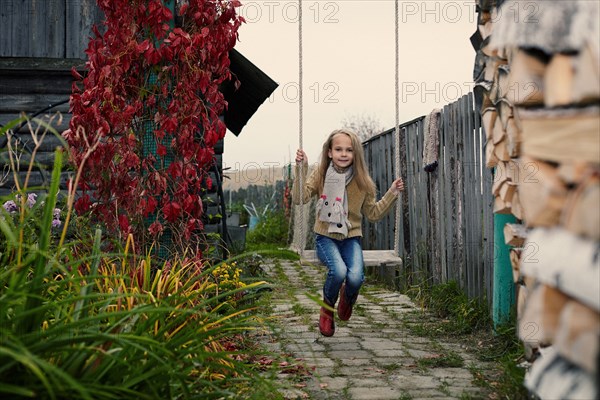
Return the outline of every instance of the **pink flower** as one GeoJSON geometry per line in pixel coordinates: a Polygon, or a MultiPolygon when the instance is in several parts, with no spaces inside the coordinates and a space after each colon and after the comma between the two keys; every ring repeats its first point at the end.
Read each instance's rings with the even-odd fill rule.
{"type": "Polygon", "coordinates": [[[16,204],[13,200],[9,200],[4,203],[3,206],[6,211],[12,214],[16,213],[18,210],[18,208],[16,204]]]}
{"type": "Polygon", "coordinates": [[[29,193],[27,199],[26,203],[29,208],[31,208],[36,204],[37,194],[35,193],[29,193]]]}

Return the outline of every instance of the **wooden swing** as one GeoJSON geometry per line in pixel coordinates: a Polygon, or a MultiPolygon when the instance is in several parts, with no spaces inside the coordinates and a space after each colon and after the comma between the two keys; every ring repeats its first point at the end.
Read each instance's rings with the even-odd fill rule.
{"type": "MultiPolygon", "coordinates": [[[[392,266],[394,271],[402,266],[402,259],[400,256],[400,236],[399,231],[401,219],[402,191],[397,200],[395,219],[395,238],[393,250],[363,250],[364,263],[366,268],[381,268],[376,272],[380,275],[387,275],[385,269],[392,266]]],[[[399,43],[398,0],[395,0],[395,171],[400,171],[399,114],[399,43]]],[[[299,0],[299,5],[298,24],[299,30],[298,34],[299,42],[299,148],[303,150],[303,77],[302,18],[302,0],[299,0]]],[[[299,252],[301,263],[306,263],[320,264],[315,250],[306,250],[306,235],[304,231],[304,207],[300,205],[299,221],[300,233],[299,252]]],[[[304,183],[304,173],[303,168],[300,168],[299,181],[299,187],[302,188],[304,183]]]]}

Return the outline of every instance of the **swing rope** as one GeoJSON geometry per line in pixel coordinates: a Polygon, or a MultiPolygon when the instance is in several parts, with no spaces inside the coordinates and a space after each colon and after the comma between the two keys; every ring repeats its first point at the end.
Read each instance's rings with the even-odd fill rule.
{"type": "MultiPolygon", "coordinates": [[[[398,0],[395,0],[395,129],[394,142],[395,146],[394,151],[396,176],[400,176],[401,172],[400,157],[400,146],[399,99],[400,94],[399,87],[399,7],[398,0]]],[[[394,253],[396,256],[400,256],[400,238],[399,229],[401,221],[402,203],[402,191],[398,196],[395,215],[395,228],[394,253]]]]}
{"type": "MultiPolygon", "coordinates": [[[[399,11],[398,0],[395,0],[395,136],[394,146],[395,168],[396,176],[400,176],[401,170],[400,147],[399,100],[399,11]]],[[[303,36],[302,27],[302,0],[298,0],[298,46],[299,70],[298,74],[299,84],[299,149],[303,150],[303,44],[302,40],[303,36]]],[[[306,246],[306,238],[304,222],[305,218],[304,213],[304,205],[302,204],[304,177],[304,171],[302,165],[299,169],[298,186],[301,198],[300,211],[298,215],[298,224],[300,228],[300,239],[298,245],[301,259],[306,246]]],[[[399,257],[400,245],[400,239],[399,230],[401,219],[402,192],[398,197],[395,216],[395,227],[394,254],[399,257]]]]}
{"type": "MultiPolygon", "coordinates": [[[[302,0],[298,0],[299,7],[298,8],[298,43],[299,53],[298,57],[299,61],[299,70],[298,74],[299,84],[299,149],[303,150],[303,48],[302,37],[303,39],[302,30],[302,0]]],[[[303,196],[304,176],[303,161],[301,164],[299,174],[299,185],[298,185],[300,197],[300,206],[299,221],[300,231],[299,252],[301,257],[306,247],[306,238],[304,222],[304,211],[303,196]]]]}

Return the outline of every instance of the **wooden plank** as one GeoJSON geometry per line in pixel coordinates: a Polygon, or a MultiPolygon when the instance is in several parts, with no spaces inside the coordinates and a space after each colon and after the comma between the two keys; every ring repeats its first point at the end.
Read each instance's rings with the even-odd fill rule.
{"type": "Polygon", "coordinates": [[[462,143],[461,150],[461,159],[462,184],[462,193],[463,197],[461,206],[462,210],[462,229],[461,229],[463,241],[463,268],[464,274],[463,279],[465,283],[466,291],[469,296],[472,291],[472,281],[470,252],[474,244],[470,241],[469,220],[469,214],[473,211],[469,206],[471,200],[468,195],[470,188],[469,173],[467,139],[468,141],[467,122],[467,114],[465,96],[461,96],[460,103],[459,113],[461,120],[461,139],[462,143]]]}
{"type": "Polygon", "coordinates": [[[474,278],[477,283],[476,292],[475,296],[481,299],[483,290],[482,269],[483,268],[481,255],[483,242],[481,219],[482,221],[481,200],[481,174],[480,169],[481,165],[479,155],[479,130],[477,120],[477,113],[474,109],[474,101],[472,93],[468,93],[468,102],[469,118],[471,142],[472,170],[471,168],[472,178],[472,194],[473,200],[472,204],[473,210],[473,214],[471,222],[474,233],[473,238],[476,242],[476,247],[473,252],[474,272],[474,278]]]}
{"type": "MultiPolygon", "coordinates": [[[[387,190],[395,178],[393,170],[395,161],[394,141],[393,134],[383,136],[385,151],[386,151],[385,162],[386,190],[387,190]]],[[[385,216],[383,223],[384,227],[384,231],[390,233],[384,236],[384,249],[394,249],[394,244],[396,235],[395,218],[395,209],[391,209],[393,210],[385,216]]]]}
{"type": "MultiPolygon", "coordinates": [[[[387,175],[387,165],[389,162],[389,150],[387,146],[386,136],[382,136],[380,140],[382,158],[381,156],[380,171],[380,181],[381,183],[379,197],[383,196],[387,191],[389,187],[389,179],[387,175]]],[[[392,236],[393,228],[388,225],[387,215],[382,221],[378,222],[382,233],[380,243],[380,250],[390,250],[389,241],[390,236],[392,236]]]]}
{"type": "MultiPolygon", "coordinates": [[[[381,157],[376,157],[374,160],[375,175],[374,178],[377,188],[381,189],[382,184],[381,179],[381,161],[382,163],[381,157]]],[[[375,223],[374,226],[375,236],[376,240],[375,247],[376,251],[381,249],[381,240],[382,230],[379,224],[375,223]]],[[[375,143],[376,143],[376,152],[381,155],[381,138],[378,138],[375,143]]]]}
{"type": "Polygon", "coordinates": [[[445,184],[444,179],[445,155],[445,139],[443,113],[443,111],[440,117],[439,145],[440,143],[437,173],[437,195],[436,199],[437,205],[437,228],[436,236],[438,245],[439,273],[437,278],[439,283],[445,282],[444,281],[443,273],[444,274],[446,262],[445,259],[445,250],[446,252],[444,230],[445,226],[444,213],[444,200],[443,196],[445,184]]]}
{"type": "Polygon", "coordinates": [[[415,245],[419,262],[419,268],[422,273],[428,274],[428,266],[426,260],[426,256],[427,250],[424,246],[423,240],[424,238],[423,231],[423,227],[426,222],[423,214],[426,203],[426,197],[422,195],[422,176],[420,172],[422,169],[422,154],[421,137],[418,124],[411,125],[413,145],[413,172],[415,179],[414,203],[413,203],[416,214],[416,230],[415,245]]]}
{"type": "MultiPolygon", "coordinates": [[[[363,255],[364,265],[368,267],[375,266],[379,266],[383,264],[387,266],[402,266],[402,259],[394,255],[393,251],[387,250],[370,250],[368,251],[364,250],[363,255]]],[[[316,264],[321,264],[317,257],[315,250],[305,250],[301,255],[302,262],[308,262],[316,264]]]]}
{"type": "Polygon", "coordinates": [[[458,224],[457,230],[459,243],[458,247],[460,255],[459,262],[459,285],[465,293],[469,294],[468,267],[467,256],[469,244],[466,237],[466,198],[465,191],[468,187],[465,183],[466,178],[465,165],[465,149],[464,151],[465,134],[463,108],[464,106],[462,97],[454,103],[456,112],[457,126],[457,184],[458,188],[457,193],[458,194],[457,209],[458,216],[457,220],[458,224]]]}
{"type": "Polygon", "coordinates": [[[449,252],[448,259],[450,263],[449,279],[458,281],[458,277],[456,273],[456,268],[458,261],[458,239],[456,235],[457,217],[457,210],[456,170],[456,120],[456,111],[453,103],[448,107],[449,115],[448,123],[449,127],[449,148],[450,152],[449,163],[449,173],[450,191],[448,194],[448,204],[450,208],[448,211],[449,230],[449,234],[448,238],[450,242],[448,248],[449,252]]]}
{"type": "Polygon", "coordinates": [[[29,26],[30,9],[29,4],[30,0],[9,0],[12,4],[12,8],[10,11],[10,16],[12,23],[10,35],[11,41],[11,48],[10,55],[13,56],[30,57],[34,55],[30,46],[31,42],[30,38],[31,30],[29,26]],[[23,27],[27,27],[24,30],[23,27]]]}
{"type": "Polygon", "coordinates": [[[419,273],[421,268],[418,257],[417,238],[417,223],[418,225],[417,216],[415,211],[416,203],[416,178],[414,168],[414,164],[415,148],[413,131],[409,125],[406,130],[407,134],[407,153],[409,157],[409,161],[407,165],[408,181],[408,186],[409,190],[407,191],[409,208],[412,212],[410,214],[410,249],[411,259],[413,262],[413,273],[419,273]]]}
{"type": "Polygon", "coordinates": [[[482,242],[481,233],[481,215],[478,202],[481,196],[480,185],[480,178],[478,168],[478,163],[476,159],[477,152],[476,147],[476,136],[478,133],[475,126],[475,114],[472,95],[469,94],[467,100],[467,109],[469,113],[469,128],[471,159],[471,207],[472,205],[471,229],[473,229],[473,239],[476,243],[473,252],[474,276],[473,277],[476,283],[477,283],[475,297],[479,298],[481,291],[482,282],[479,275],[481,267],[481,258],[480,258],[482,242]]]}
{"type": "Polygon", "coordinates": [[[20,71],[11,70],[7,71],[0,71],[0,93],[5,94],[64,94],[67,100],[72,92],[72,88],[73,78],[70,71],[66,70],[62,71],[48,71],[32,70],[20,71]]]}
{"type": "Polygon", "coordinates": [[[65,42],[67,25],[66,18],[66,8],[72,4],[77,4],[77,1],[63,0],[54,0],[48,5],[52,4],[52,7],[49,7],[48,13],[44,19],[47,27],[45,32],[48,32],[47,45],[47,49],[40,51],[41,54],[47,54],[48,57],[57,58],[62,58],[66,57],[65,48],[65,42]]]}
{"type": "Polygon", "coordinates": [[[447,282],[448,278],[447,270],[448,266],[447,251],[448,246],[447,233],[447,213],[446,215],[447,205],[446,203],[447,199],[446,193],[449,185],[448,180],[448,137],[447,139],[448,129],[446,125],[445,117],[442,114],[442,130],[440,140],[440,142],[443,146],[439,166],[440,170],[439,185],[439,195],[438,200],[440,216],[439,218],[440,224],[440,230],[439,234],[440,240],[440,257],[442,264],[442,275],[440,276],[441,282],[447,282]]]}
{"type": "Polygon", "coordinates": [[[424,130],[423,121],[420,121],[415,124],[415,129],[418,135],[417,144],[417,160],[415,168],[419,178],[419,195],[420,199],[419,203],[421,212],[420,234],[421,234],[419,242],[425,249],[423,253],[425,266],[430,276],[432,272],[430,250],[427,245],[430,235],[429,225],[428,222],[430,219],[429,205],[426,200],[428,195],[428,173],[423,168],[424,130]]]}
{"type": "MultiPolygon", "coordinates": [[[[30,174],[28,185],[29,188],[40,187],[47,187],[50,185],[51,171],[50,169],[47,171],[35,171],[30,174]]],[[[0,186],[0,188],[14,190],[15,185],[15,181],[13,174],[9,174],[0,186]]],[[[62,189],[67,189],[67,181],[73,174],[72,172],[66,171],[61,172],[60,187],[62,189]]],[[[17,178],[21,185],[23,184],[27,175],[27,171],[19,171],[17,174],[17,178]]]]}
{"type": "Polygon", "coordinates": [[[484,294],[484,285],[483,274],[484,268],[482,255],[483,253],[483,237],[481,200],[482,196],[481,185],[481,158],[480,123],[479,114],[475,108],[473,93],[468,94],[469,109],[471,116],[470,121],[472,125],[471,129],[473,152],[473,196],[474,200],[473,205],[473,227],[476,231],[475,240],[477,240],[477,250],[475,253],[474,261],[476,266],[474,279],[478,282],[476,298],[481,298],[484,294]]]}
{"type": "Polygon", "coordinates": [[[456,115],[458,126],[457,145],[458,161],[457,165],[458,169],[458,176],[457,183],[459,190],[456,192],[459,193],[458,204],[459,215],[458,224],[458,235],[459,242],[458,246],[460,253],[460,264],[459,282],[464,291],[468,293],[468,289],[467,277],[468,273],[467,266],[467,253],[469,244],[466,239],[466,223],[467,201],[465,193],[466,187],[465,182],[466,178],[465,165],[465,123],[463,111],[464,104],[462,96],[456,103],[456,115]]]}
{"type": "Polygon", "coordinates": [[[448,163],[448,173],[449,191],[447,194],[447,203],[448,207],[446,211],[448,218],[448,261],[449,265],[448,276],[448,280],[458,280],[455,273],[456,259],[456,247],[457,243],[456,236],[456,165],[456,155],[455,134],[456,136],[454,109],[453,105],[448,105],[448,148],[449,152],[448,163]]]}
{"type": "Polygon", "coordinates": [[[466,206],[466,211],[467,221],[466,230],[468,234],[468,264],[471,283],[471,297],[477,297],[479,284],[477,277],[477,273],[479,266],[477,262],[477,256],[481,245],[479,231],[480,233],[480,224],[476,223],[479,219],[477,217],[476,199],[478,196],[475,191],[477,182],[475,175],[474,144],[473,113],[472,104],[469,100],[469,96],[464,96],[464,115],[466,127],[465,147],[467,182],[468,192],[465,199],[468,203],[466,206]]]}
{"type": "Polygon", "coordinates": [[[444,149],[443,154],[443,158],[440,165],[442,174],[440,177],[441,190],[440,191],[440,207],[441,215],[440,219],[441,225],[441,243],[443,247],[441,255],[443,264],[442,273],[442,282],[447,282],[449,278],[448,270],[449,260],[450,231],[449,214],[448,209],[449,193],[450,189],[449,174],[450,155],[449,154],[450,148],[448,112],[449,112],[448,106],[443,107],[442,120],[443,133],[441,142],[443,142],[444,149]]]}
{"type": "MultiPolygon", "coordinates": [[[[428,207],[427,205],[428,219],[428,226],[427,231],[428,241],[427,245],[429,254],[429,263],[434,284],[439,284],[441,275],[440,241],[439,216],[439,191],[438,178],[440,171],[440,167],[442,155],[442,151],[441,127],[439,127],[438,132],[434,133],[438,136],[438,167],[433,171],[428,173],[424,173],[427,195],[428,207]]],[[[423,147],[425,148],[426,144],[428,127],[425,126],[425,121],[421,121],[423,136],[423,147]]]]}
{"type": "MultiPolygon", "coordinates": [[[[395,132],[388,136],[389,143],[391,156],[389,164],[389,171],[392,182],[398,177],[400,176],[400,173],[396,171],[396,159],[395,161],[396,147],[395,132]]],[[[390,239],[390,249],[395,249],[396,239],[397,235],[402,232],[402,227],[400,223],[396,227],[396,207],[401,207],[401,203],[398,201],[396,201],[396,205],[393,211],[390,213],[388,217],[390,225],[394,228],[394,235],[390,239]]],[[[399,153],[400,161],[401,162],[403,156],[399,153]]]]}
{"type": "Polygon", "coordinates": [[[421,203],[419,197],[419,177],[417,169],[419,168],[417,161],[418,154],[417,137],[417,133],[414,125],[410,125],[408,129],[411,147],[410,151],[411,159],[411,165],[410,163],[412,181],[411,188],[411,202],[410,206],[414,213],[413,218],[413,228],[411,241],[413,257],[417,271],[421,275],[424,271],[424,266],[422,262],[422,253],[420,247],[420,227],[421,223],[420,206],[421,203]]]}
{"type": "MultiPolygon", "coordinates": [[[[386,137],[382,136],[379,142],[381,146],[380,153],[383,157],[380,156],[379,171],[380,180],[379,193],[377,200],[384,195],[388,188],[387,167],[388,159],[387,161],[388,149],[386,146],[386,137]]],[[[380,244],[380,250],[389,250],[388,241],[391,231],[384,218],[383,220],[378,222],[382,232],[380,244]]]]}
{"type": "Polygon", "coordinates": [[[65,51],[66,57],[73,58],[79,58],[84,59],[86,57],[84,52],[88,45],[89,40],[92,35],[92,25],[97,22],[100,12],[98,8],[93,1],[87,0],[79,0],[76,2],[70,2],[66,10],[66,14],[65,51]]]}
{"type": "MultiPolygon", "coordinates": [[[[47,168],[49,171],[54,163],[55,153],[53,152],[40,152],[36,153],[34,161],[33,168],[37,170],[39,165],[43,168],[47,168]]],[[[13,156],[12,162],[17,163],[18,170],[23,171],[27,171],[31,162],[32,158],[32,154],[25,151],[21,153],[21,154],[18,160],[13,156]]],[[[9,166],[11,164],[10,155],[6,152],[0,150],[0,169],[5,166],[9,166]]]]}
{"type": "Polygon", "coordinates": [[[460,152],[461,139],[459,105],[453,102],[452,108],[453,144],[454,157],[453,170],[453,175],[454,195],[453,214],[455,218],[453,219],[454,249],[454,257],[453,262],[454,272],[454,279],[458,282],[459,286],[464,288],[462,279],[464,274],[462,270],[464,263],[463,259],[462,226],[462,170],[460,152]]]}
{"type": "MultiPolygon", "coordinates": [[[[72,115],[70,114],[61,114],[63,120],[59,122],[58,115],[54,114],[41,114],[36,117],[48,123],[50,122],[50,118],[53,117],[51,125],[60,133],[69,127],[70,119],[71,121],[72,115]]],[[[14,120],[19,119],[21,115],[20,113],[13,113],[9,114],[0,114],[0,125],[3,126],[14,120]]],[[[13,133],[21,135],[30,136],[29,128],[27,124],[26,124],[21,127],[17,126],[13,128],[13,133]],[[18,128],[18,130],[14,130],[18,128]]]]}
{"type": "Polygon", "coordinates": [[[64,19],[60,21],[60,16],[64,16],[64,8],[59,16],[56,11],[59,2],[64,7],[64,1],[58,0],[51,0],[39,1],[33,0],[28,3],[29,9],[28,11],[29,15],[28,24],[25,28],[30,30],[29,41],[30,56],[35,57],[42,57],[61,58],[63,55],[62,49],[64,41],[64,35],[65,23],[64,19]],[[55,48],[55,38],[63,36],[59,50],[55,48]],[[57,32],[63,31],[62,36],[57,32]]]}
{"type": "MultiPolygon", "coordinates": [[[[363,218],[363,237],[361,242],[363,249],[368,250],[372,248],[371,240],[372,236],[371,231],[371,225],[369,221],[365,218],[363,218]]],[[[371,163],[372,157],[371,158],[372,148],[372,142],[369,141],[365,143],[364,142],[363,146],[365,161],[370,175],[373,176],[372,161],[371,163]]]]}
{"type": "MultiPolygon", "coordinates": [[[[15,94],[6,94],[0,93],[0,109],[4,113],[24,112],[29,113],[35,113],[49,106],[50,105],[60,103],[68,99],[65,95],[55,94],[35,94],[29,95],[25,94],[21,95],[15,94]]],[[[55,111],[59,111],[65,113],[69,113],[69,105],[68,102],[54,108],[55,111]]]]}
{"type": "MultiPolygon", "coordinates": [[[[402,209],[400,214],[399,233],[399,244],[398,255],[403,259],[405,259],[407,255],[406,240],[406,234],[407,230],[405,229],[408,219],[406,216],[409,211],[405,201],[406,200],[405,191],[400,194],[398,202],[399,202],[402,209]]],[[[406,183],[406,146],[405,129],[399,129],[398,136],[399,153],[401,158],[400,165],[400,171],[396,171],[396,176],[401,176],[406,183]]],[[[395,163],[393,168],[396,168],[395,163]]]]}
{"type": "MultiPolygon", "coordinates": [[[[378,171],[379,179],[379,193],[378,198],[384,195],[388,187],[387,180],[385,176],[385,171],[386,167],[385,165],[387,161],[385,157],[379,157],[378,171]]],[[[379,222],[377,223],[378,231],[378,250],[389,250],[389,247],[387,245],[387,240],[390,235],[386,228],[387,227],[383,224],[379,222]]],[[[385,154],[386,149],[385,146],[385,137],[382,136],[378,142],[379,144],[379,154],[385,154]]]]}
{"type": "Polygon", "coordinates": [[[477,283],[475,276],[475,271],[474,257],[478,244],[475,238],[476,231],[473,222],[474,210],[473,203],[474,199],[473,164],[472,122],[470,122],[471,110],[469,109],[468,96],[462,96],[462,112],[464,136],[464,161],[463,161],[465,177],[465,230],[466,252],[466,266],[469,291],[469,295],[472,299],[476,291],[477,283]]]}
{"type": "Polygon", "coordinates": [[[439,164],[442,151],[438,150],[439,157],[438,158],[438,168],[433,172],[428,174],[429,182],[430,215],[430,244],[431,254],[432,274],[434,279],[434,283],[438,284],[442,282],[440,281],[441,271],[441,261],[440,256],[441,252],[439,222],[439,178],[439,164]]]}
{"type": "MultiPolygon", "coordinates": [[[[376,243],[375,224],[372,223],[365,218],[362,218],[365,224],[366,230],[365,235],[369,235],[366,238],[367,242],[367,246],[364,248],[370,250],[376,248],[376,243]]],[[[373,154],[376,154],[376,143],[378,139],[376,138],[373,140],[368,142],[369,153],[369,157],[368,166],[371,176],[375,181],[376,170],[375,161],[376,157],[373,157],[373,154]]]]}
{"type": "Polygon", "coordinates": [[[422,165],[423,137],[420,124],[415,124],[412,126],[413,132],[415,149],[414,166],[414,172],[416,180],[415,195],[415,209],[417,212],[417,224],[416,228],[417,236],[415,242],[418,250],[420,267],[421,270],[429,275],[428,252],[426,245],[427,239],[426,235],[427,229],[426,205],[427,207],[425,186],[423,182],[424,178],[424,172],[422,165]]]}
{"type": "Polygon", "coordinates": [[[14,5],[13,4],[13,0],[4,0],[0,2],[0,57],[10,57],[12,49],[11,48],[12,44],[11,40],[12,32],[12,20],[11,16],[13,12],[14,5]]]}
{"type": "Polygon", "coordinates": [[[25,12],[28,16],[27,25],[22,26],[26,29],[30,31],[28,47],[29,49],[29,55],[32,57],[48,57],[48,54],[44,54],[43,51],[48,48],[48,37],[50,33],[46,30],[50,27],[46,23],[46,19],[45,17],[48,13],[48,8],[57,0],[48,0],[41,2],[34,0],[30,0],[27,5],[30,8],[25,12]]]}
{"type": "Polygon", "coordinates": [[[79,71],[83,72],[85,65],[85,61],[78,59],[74,59],[68,58],[64,59],[42,58],[14,57],[8,58],[0,58],[0,69],[3,73],[7,73],[13,71],[19,74],[26,72],[27,73],[38,73],[41,71],[50,71],[66,73],[70,73],[71,68],[75,68],[79,71]]]}

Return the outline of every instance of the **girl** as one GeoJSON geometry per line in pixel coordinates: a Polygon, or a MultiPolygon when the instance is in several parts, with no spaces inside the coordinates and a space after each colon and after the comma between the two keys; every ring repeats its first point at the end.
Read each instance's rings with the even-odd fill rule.
{"type": "MultiPolygon", "coordinates": [[[[316,253],[320,261],[327,266],[328,271],[323,290],[323,302],[330,307],[321,307],[319,322],[319,328],[322,335],[333,336],[335,327],[332,309],[339,297],[340,301],[337,309],[340,320],[347,321],[351,316],[353,307],[364,279],[364,266],[360,239],[362,235],[361,225],[363,213],[370,221],[380,220],[393,206],[398,195],[405,187],[401,178],[396,179],[380,201],[376,201],[376,189],[366,167],[361,143],[356,134],[349,129],[340,129],[332,132],[324,143],[318,168],[307,178],[301,196],[297,178],[292,189],[294,204],[307,203],[312,196],[319,195],[316,220],[314,225],[316,253]]],[[[296,154],[296,178],[300,173],[299,169],[302,165],[305,177],[308,167],[308,161],[305,153],[300,148],[296,154]]]]}

